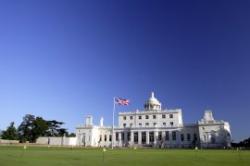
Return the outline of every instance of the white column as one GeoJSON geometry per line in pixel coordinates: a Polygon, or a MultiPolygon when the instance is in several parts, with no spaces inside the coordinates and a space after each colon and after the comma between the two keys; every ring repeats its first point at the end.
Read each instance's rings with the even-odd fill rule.
{"type": "Polygon", "coordinates": [[[154,145],[158,144],[157,143],[158,137],[158,131],[154,131],[154,145]]]}
{"type": "Polygon", "coordinates": [[[130,133],[130,145],[132,146],[134,143],[134,132],[132,130],[130,133]]]}
{"type": "Polygon", "coordinates": [[[126,131],[124,131],[124,145],[126,146],[128,142],[128,132],[126,131]]]}
{"type": "Polygon", "coordinates": [[[138,145],[141,145],[142,143],[142,135],[141,131],[138,131],[138,145]]]}
{"type": "Polygon", "coordinates": [[[122,144],[121,136],[121,132],[119,132],[118,137],[118,146],[121,146],[122,144]]]}
{"type": "Polygon", "coordinates": [[[149,131],[146,131],[146,144],[148,145],[150,143],[149,140],[149,131]]]}

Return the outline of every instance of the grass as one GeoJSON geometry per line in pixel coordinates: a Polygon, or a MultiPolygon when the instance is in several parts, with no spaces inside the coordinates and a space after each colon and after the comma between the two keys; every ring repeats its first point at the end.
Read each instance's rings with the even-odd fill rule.
{"type": "Polygon", "coordinates": [[[173,150],[163,149],[165,150],[157,149],[139,149],[135,150],[131,149],[119,149],[113,150],[109,149],[105,152],[102,151],[102,149],[85,149],[77,148],[79,149],[61,148],[33,147],[28,147],[25,151],[22,147],[12,146],[0,146],[0,166],[250,166],[250,151],[222,150],[173,150]]]}

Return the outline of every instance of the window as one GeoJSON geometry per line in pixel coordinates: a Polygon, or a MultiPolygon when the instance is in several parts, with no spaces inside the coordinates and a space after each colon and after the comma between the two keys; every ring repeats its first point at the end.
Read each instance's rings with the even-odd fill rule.
{"type": "Polygon", "coordinates": [[[161,141],[162,139],[162,132],[159,132],[158,135],[158,140],[161,141]]]}
{"type": "Polygon", "coordinates": [[[169,118],[173,118],[173,114],[169,114],[169,118]]]}
{"type": "Polygon", "coordinates": [[[146,123],[145,126],[149,126],[149,123],[146,123]]]}
{"type": "Polygon", "coordinates": [[[112,139],[112,135],[109,135],[109,140],[111,143],[112,139]]]}
{"type": "Polygon", "coordinates": [[[103,141],[102,140],[102,135],[100,135],[99,142],[103,141]]]}
{"type": "Polygon", "coordinates": [[[165,134],[165,140],[168,141],[169,141],[169,131],[166,131],[165,134]]]}
{"type": "Polygon", "coordinates": [[[166,115],[164,114],[162,114],[162,118],[165,119],[166,117],[166,115]]]}
{"type": "Polygon", "coordinates": [[[116,141],[120,140],[119,139],[119,133],[116,133],[116,141]]]}
{"type": "Polygon", "coordinates": [[[130,127],[134,126],[132,125],[134,124],[130,123],[130,127]]]}
{"type": "Polygon", "coordinates": [[[107,135],[104,135],[104,140],[106,143],[107,139],[107,135]]]}
{"type": "Polygon", "coordinates": [[[123,127],[126,127],[126,123],[125,124],[124,122],[123,127]]]}
{"type": "Polygon", "coordinates": [[[147,115],[146,114],[145,119],[149,119],[149,116],[147,115]]]}
{"type": "Polygon", "coordinates": [[[126,120],[126,116],[123,116],[123,120],[126,120]]]}
{"type": "Polygon", "coordinates": [[[129,132],[128,131],[127,136],[128,141],[132,140],[131,139],[131,133],[129,132]]]}
{"type": "Polygon", "coordinates": [[[153,119],[156,119],[156,115],[153,115],[153,119]]]}
{"type": "Polygon", "coordinates": [[[170,126],[173,126],[174,123],[172,122],[170,122],[170,126]]]}
{"type": "Polygon", "coordinates": [[[133,116],[130,116],[131,121],[133,118],[133,116]]]}
{"type": "Polygon", "coordinates": [[[142,132],[141,135],[141,140],[142,144],[145,144],[146,142],[146,132],[142,132]]]}
{"type": "Polygon", "coordinates": [[[139,123],[140,128],[142,125],[142,123],[139,123]]]}
{"type": "Polygon", "coordinates": [[[150,142],[154,142],[154,132],[149,132],[149,140],[150,142]]]}
{"type": "Polygon", "coordinates": [[[172,140],[176,140],[176,132],[174,130],[172,133],[172,140]]]}
{"type": "Polygon", "coordinates": [[[138,143],[138,132],[135,132],[134,135],[134,143],[138,143]]]}
{"type": "Polygon", "coordinates": [[[187,137],[187,141],[190,141],[191,140],[191,136],[188,132],[187,137]]]}
{"type": "Polygon", "coordinates": [[[166,124],[167,123],[163,122],[163,126],[166,126],[166,124]]]}
{"type": "Polygon", "coordinates": [[[157,123],[152,124],[155,126],[157,126],[157,123]]]}
{"type": "Polygon", "coordinates": [[[121,136],[122,141],[124,141],[124,131],[123,133],[122,131],[121,136]]]}
{"type": "Polygon", "coordinates": [[[138,119],[141,119],[143,117],[139,116],[138,115],[138,119]]]}
{"type": "Polygon", "coordinates": [[[197,136],[195,132],[193,136],[193,141],[197,141],[197,136]]]}
{"type": "Polygon", "coordinates": [[[181,141],[184,141],[184,134],[181,134],[181,141]]]}

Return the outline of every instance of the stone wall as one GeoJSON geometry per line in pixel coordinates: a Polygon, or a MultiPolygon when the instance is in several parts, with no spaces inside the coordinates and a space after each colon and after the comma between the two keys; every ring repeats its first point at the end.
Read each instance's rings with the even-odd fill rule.
{"type": "Polygon", "coordinates": [[[76,144],[76,139],[77,141],[76,137],[40,137],[36,140],[36,144],[45,145],[60,146],[75,146],[76,144]]]}
{"type": "Polygon", "coordinates": [[[0,144],[18,144],[19,142],[19,140],[6,140],[0,139],[0,144]]]}

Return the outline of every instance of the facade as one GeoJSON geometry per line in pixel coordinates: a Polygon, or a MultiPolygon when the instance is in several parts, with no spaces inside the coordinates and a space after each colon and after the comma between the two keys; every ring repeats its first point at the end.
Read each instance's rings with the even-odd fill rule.
{"type": "Polygon", "coordinates": [[[218,148],[229,147],[231,142],[231,136],[230,127],[228,122],[215,120],[211,111],[205,111],[204,116],[201,120],[196,123],[190,124],[183,124],[182,109],[162,109],[161,104],[152,92],[151,97],[144,103],[144,110],[139,110],[132,112],[120,112],[118,115],[118,126],[114,127],[114,133],[112,136],[112,126],[103,126],[103,118],[101,118],[99,125],[93,125],[92,116],[86,117],[85,124],[76,128],[76,145],[80,146],[103,147],[111,147],[112,143],[114,147],[147,147],[170,148],[190,148],[194,147],[209,148],[218,148]]]}

